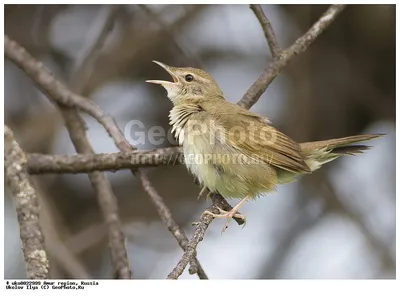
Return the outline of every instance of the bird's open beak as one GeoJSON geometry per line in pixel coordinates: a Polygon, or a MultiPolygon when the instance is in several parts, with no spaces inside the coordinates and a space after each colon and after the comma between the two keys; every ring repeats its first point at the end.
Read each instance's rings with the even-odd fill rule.
{"type": "Polygon", "coordinates": [[[157,80],[146,80],[147,83],[162,84],[160,85],[167,84],[171,84],[176,83],[180,80],[178,78],[171,69],[172,67],[169,66],[160,62],[153,60],[153,62],[157,64],[166,70],[172,77],[173,78],[173,82],[169,81],[157,80]]]}

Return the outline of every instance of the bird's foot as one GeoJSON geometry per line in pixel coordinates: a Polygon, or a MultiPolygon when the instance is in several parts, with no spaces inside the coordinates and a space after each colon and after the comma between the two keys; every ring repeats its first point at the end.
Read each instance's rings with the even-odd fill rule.
{"type": "Polygon", "coordinates": [[[243,215],[238,213],[238,209],[234,207],[230,211],[226,211],[218,207],[217,208],[220,213],[218,214],[213,213],[207,210],[202,213],[204,214],[208,214],[214,217],[215,218],[227,218],[227,220],[222,230],[222,233],[225,232],[232,218],[235,217],[242,220],[246,221],[246,217],[243,215]]]}

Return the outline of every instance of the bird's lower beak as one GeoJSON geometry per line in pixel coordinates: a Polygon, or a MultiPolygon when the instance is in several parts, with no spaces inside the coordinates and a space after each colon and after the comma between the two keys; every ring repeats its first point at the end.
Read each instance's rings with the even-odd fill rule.
{"type": "Polygon", "coordinates": [[[157,61],[152,61],[157,64],[163,68],[172,76],[173,80],[173,82],[169,81],[157,80],[146,80],[147,83],[159,84],[163,85],[164,84],[171,84],[176,83],[179,81],[177,75],[175,75],[173,71],[172,71],[170,66],[167,65],[157,61]]]}

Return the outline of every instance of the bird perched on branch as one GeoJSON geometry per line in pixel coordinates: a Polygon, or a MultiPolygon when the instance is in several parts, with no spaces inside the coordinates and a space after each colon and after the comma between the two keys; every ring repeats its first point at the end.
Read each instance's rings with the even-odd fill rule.
{"type": "Polygon", "coordinates": [[[263,193],[275,190],[276,186],[294,181],[298,176],[311,173],[319,168],[324,164],[344,155],[352,155],[367,150],[369,146],[355,144],[381,136],[378,134],[360,135],[322,141],[303,143],[298,143],[272,126],[267,118],[240,107],[226,100],[220,88],[211,75],[202,70],[188,67],[182,68],[169,66],[157,61],[153,61],[172,75],[173,81],[150,80],[146,82],[162,85],[167,91],[167,95],[173,104],[169,117],[172,131],[183,149],[186,167],[205,186],[212,192],[217,192],[226,198],[237,198],[242,200],[228,212],[221,209],[219,214],[207,212],[217,218],[228,218],[222,231],[226,229],[232,217],[245,218],[237,213],[239,209],[247,200],[252,199],[263,193]]]}

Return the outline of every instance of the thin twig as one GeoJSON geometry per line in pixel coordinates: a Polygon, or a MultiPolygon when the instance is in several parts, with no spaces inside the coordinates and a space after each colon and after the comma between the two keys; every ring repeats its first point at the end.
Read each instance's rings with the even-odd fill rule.
{"type": "Polygon", "coordinates": [[[55,78],[52,73],[47,70],[42,63],[34,58],[21,46],[16,42],[11,40],[6,34],[4,38],[5,48],[5,56],[22,69],[49,98],[56,103],[62,104],[66,107],[77,108],[89,114],[102,124],[121,150],[126,151],[134,150],[133,148],[126,140],[112,117],[105,113],[93,102],[71,91],[62,83],[55,78]]]}
{"type": "Polygon", "coordinates": [[[279,45],[271,24],[267,17],[265,15],[261,7],[261,5],[255,4],[250,4],[250,8],[252,9],[258,20],[259,21],[267,41],[272,54],[273,58],[276,58],[281,53],[281,49],[279,45]]]}
{"type": "Polygon", "coordinates": [[[140,31],[129,18],[133,15],[137,18],[136,11],[132,12],[127,12],[128,8],[124,5],[126,18],[125,25],[120,27],[119,37],[107,50],[107,52],[101,54],[96,65],[96,79],[90,82],[87,88],[88,92],[105,83],[118,77],[128,77],[132,70],[132,63],[138,68],[148,67],[148,62],[161,54],[159,47],[169,47],[171,40],[168,34],[165,34],[165,29],[169,32],[175,33],[189,24],[208,7],[205,5],[185,5],[183,13],[179,13],[180,9],[173,5],[171,6],[166,6],[160,10],[167,12],[165,14],[171,15],[171,13],[176,16],[173,21],[167,23],[168,27],[161,30],[152,30],[145,20],[141,21],[146,24],[140,31]],[[179,15],[176,15],[177,11],[179,15]]]}
{"type": "Polygon", "coordinates": [[[47,279],[49,272],[49,263],[45,249],[44,242],[44,237],[39,222],[39,211],[40,211],[38,198],[35,190],[31,184],[27,170],[27,158],[17,142],[15,140],[12,131],[6,126],[4,126],[4,158],[5,180],[9,189],[12,194],[18,218],[22,248],[25,260],[28,279],[47,279]]]}
{"type": "MultiPolygon", "coordinates": [[[[201,216],[200,222],[197,223],[193,236],[190,240],[187,245],[184,253],[182,257],[176,266],[168,275],[167,279],[178,279],[183,272],[190,261],[196,256],[196,251],[198,243],[203,240],[205,233],[208,227],[214,218],[210,215],[206,214],[201,216]]],[[[214,213],[218,213],[218,211],[213,204],[207,210],[214,213]]]]}
{"type": "Polygon", "coordinates": [[[89,38],[88,45],[83,45],[83,53],[76,60],[74,64],[70,81],[70,85],[75,92],[82,93],[84,86],[89,79],[93,71],[93,66],[104,46],[106,40],[113,28],[117,17],[122,8],[120,5],[108,5],[101,9],[92,28],[87,35],[90,36],[95,35],[94,38],[89,38]],[[90,32],[94,30],[96,32],[90,32]]]}
{"type": "MultiPolygon", "coordinates": [[[[89,174],[88,175],[90,181],[97,194],[100,208],[106,225],[107,225],[109,242],[111,254],[111,259],[114,269],[114,277],[122,279],[131,279],[132,273],[125,244],[125,237],[119,217],[117,199],[112,190],[111,185],[104,173],[96,171],[89,174]]],[[[102,9],[99,14],[93,28],[98,30],[98,34],[93,39],[89,41],[90,46],[84,46],[85,51],[76,62],[71,76],[70,83],[73,90],[80,94],[92,74],[94,65],[115,22],[121,6],[110,6],[102,9]],[[103,25],[98,25],[99,20],[103,25]]],[[[94,151],[86,135],[86,131],[85,124],[75,108],[66,108],[57,102],[72,141],[77,152],[89,155],[93,155],[94,151]]]]}
{"type": "MultiPolygon", "coordinates": [[[[130,279],[132,275],[131,269],[125,244],[125,237],[118,214],[118,208],[117,199],[112,190],[111,185],[104,173],[96,171],[87,175],[96,193],[103,218],[108,228],[109,243],[111,255],[111,261],[113,265],[115,274],[117,278],[126,279],[130,279]]],[[[84,154],[93,154],[94,152],[87,138],[86,133],[85,126],[82,119],[76,110],[59,106],[61,113],[63,117],[72,142],[77,152],[84,154]]]]}
{"type": "Polygon", "coordinates": [[[197,56],[181,46],[170,29],[169,30],[170,25],[163,21],[162,18],[151,10],[148,6],[143,4],[139,4],[139,6],[153,21],[159,25],[161,30],[167,34],[170,40],[169,41],[173,44],[180,54],[181,54],[187,58],[187,59],[195,62],[195,66],[200,68],[204,68],[204,64],[201,61],[197,56]]]}
{"type": "Polygon", "coordinates": [[[291,46],[283,51],[281,53],[263,72],[260,76],[253,84],[237,104],[248,109],[257,102],[260,97],[265,91],[269,85],[274,79],[291,60],[298,55],[306,51],[306,50],[316,39],[333,21],[346,6],[347,5],[331,5],[328,9],[310,29],[291,46]]]}
{"type": "MultiPolygon", "coordinates": [[[[151,199],[164,223],[176,239],[181,248],[186,252],[189,241],[184,232],[174,220],[170,211],[166,206],[163,201],[163,200],[156,190],[151,184],[146,176],[145,172],[141,172],[140,177],[144,188],[151,198],[151,199]]],[[[208,278],[200,264],[196,258],[192,257],[190,260],[191,267],[189,271],[191,275],[192,274],[197,273],[200,279],[208,279],[208,278]]]]}
{"type": "MultiPolygon", "coordinates": [[[[200,221],[196,223],[196,225],[193,237],[190,240],[187,245],[186,251],[184,253],[182,257],[174,269],[170,273],[166,279],[178,279],[185,269],[187,265],[192,259],[196,254],[197,245],[204,239],[205,232],[213,220],[215,218],[211,215],[207,214],[203,214],[200,219],[200,221]]],[[[213,213],[219,213],[218,207],[219,208],[223,209],[228,207],[228,210],[233,208],[218,194],[211,194],[212,204],[207,210],[213,213]]]]}
{"type": "MultiPolygon", "coordinates": [[[[118,212],[117,198],[112,191],[111,185],[105,174],[101,172],[96,171],[88,174],[88,176],[98,196],[98,200],[104,220],[108,230],[108,237],[111,254],[111,261],[114,267],[114,277],[122,279],[131,279],[132,273],[125,244],[126,239],[123,232],[118,212]]],[[[121,9],[120,5],[113,5],[102,8],[91,29],[97,31],[97,36],[90,31],[89,36],[95,35],[93,39],[89,41],[90,46],[83,46],[84,52],[75,62],[70,81],[71,88],[77,93],[82,93],[84,88],[91,76],[94,66],[115,23],[118,15],[121,9]]],[[[75,108],[66,108],[57,102],[64,119],[72,141],[78,153],[90,154],[94,155],[94,151],[89,142],[86,135],[85,124],[75,108]]]]}

